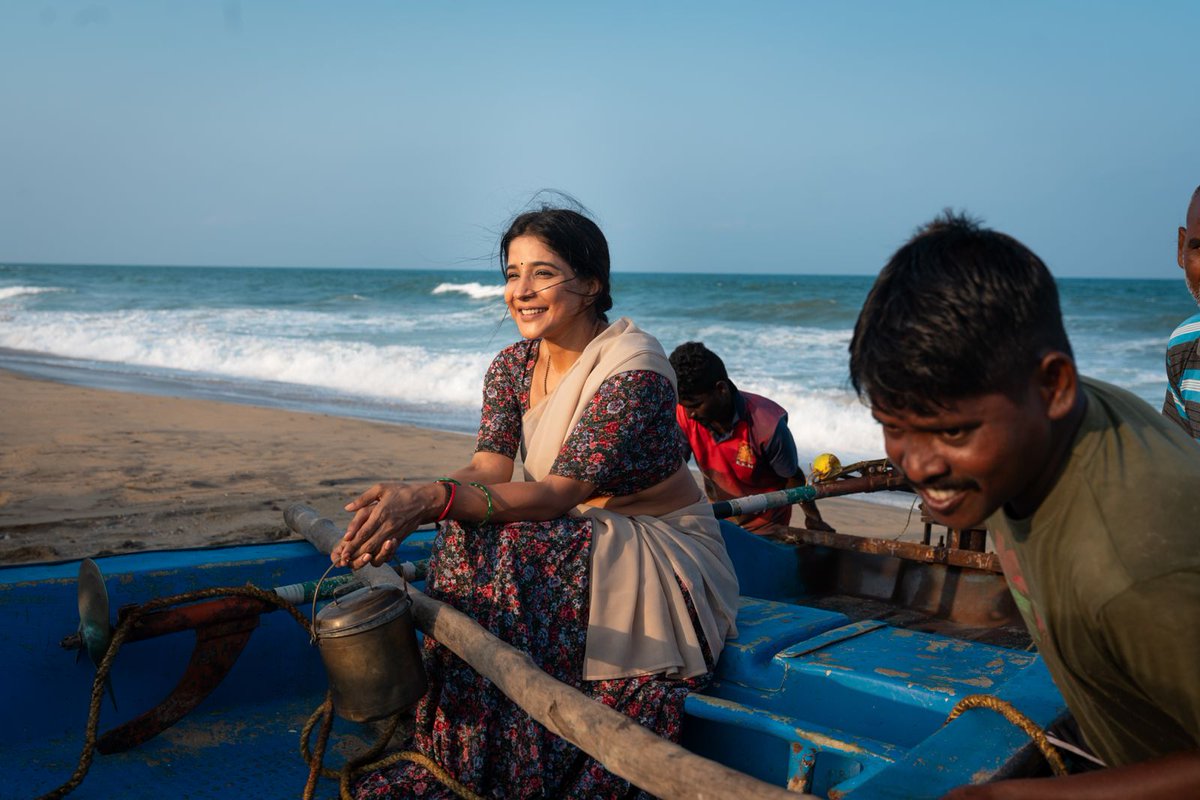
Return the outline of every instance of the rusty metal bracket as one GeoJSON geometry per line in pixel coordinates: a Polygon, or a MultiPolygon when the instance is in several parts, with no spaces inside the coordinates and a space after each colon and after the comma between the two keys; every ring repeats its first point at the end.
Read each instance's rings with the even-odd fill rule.
{"type": "Polygon", "coordinates": [[[170,694],[154,708],[102,735],[97,741],[97,750],[104,754],[122,752],[147,741],[176,723],[207,697],[224,679],[243,650],[264,612],[275,610],[274,606],[253,598],[229,597],[150,613],[137,623],[128,640],[135,641],[191,629],[195,631],[195,645],[185,672],[170,694]]]}
{"type": "Polygon", "coordinates": [[[828,547],[841,550],[888,556],[924,563],[937,563],[1002,574],[998,556],[994,553],[940,546],[932,546],[921,543],[792,528],[770,532],[768,538],[790,544],[803,544],[828,547]]]}

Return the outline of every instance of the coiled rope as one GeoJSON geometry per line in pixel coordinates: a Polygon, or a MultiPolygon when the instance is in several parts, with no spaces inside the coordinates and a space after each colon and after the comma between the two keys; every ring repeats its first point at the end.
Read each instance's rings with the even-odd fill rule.
{"type": "Polygon", "coordinates": [[[956,718],[964,711],[975,708],[987,708],[1001,714],[1005,719],[1023,730],[1046,759],[1054,775],[1063,776],[1067,774],[1067,769],[1062,759],[1039,726],[1009,703],[992,695],[974,694],[965,697],[956,704],[943,724],[947,724],[956,718]]]}
{"type": "MultiPolygon", "coordinates": [[[[76,789],[85,777],[94,758],[100,710],[106,681],[117,653],[138,621],[148,613],[164,608],[216,597],[240,596],[257,599],[286,611],[305,631],[311,639],[313,635],[312,624],[293,605],[273,592],[248,585],[239,587],[223,587],[204,589],[150,600],[131,609],[116,627],[105,654],[97,668],[90,700],[84,744],[77,767],[69,779],[60,786],[40,796],[36,800],[58,800],[76,789]]],[[[332,726],[333,716],[331,699],[328,695],[309,720],[301,734],[301,753],[309,767],[309,775],[303,797],[310,800],[315,791],[318,775],[338,779],[342,800],[352,800],[349,791],[351,781],[363,774],[406,760],[417,762],[464,800],[481,800],[478,795],[452,777],[441,767],[423,754],[407,751],[392,754],[378,761],[374,761],[395,732],[404,711],[398,712],[387,730],[370,750],[347,763],[339,773],[322,766],[322,759],[332,726]],[[323,716],[317,756],[310,755],[308,741],[318,718],[323,716]]]]}
{"type": "MultiPolygon", "coordinates": [[[[323,758],[333,718],[332,696],[327,694],[326,699],[312,714],[301,732],[300,745],[301,755],[310,768],[309,786],[315,787],[317,775],[338,780],[341,800],[353,800],[350,790],[351,783],[361,775],[391,766],[401,761],[409,761],[420,765],[463,800],[484,800],[468,787],[455,779],[446,770],[423,754],[413,751],[403,751],[391,754],[381,759],[375,760],[392,737],[405,713],[403,709],[394,715],[386,730],[382,733],[374,746],[354,759],[347,761],[339,772],[323,766],[323,758]],[[309,751],[310,735],[319,721],[321,726],[315,753],[309,751]]],[[[312,796],[307,786],[303,800],[309,800],[312,796]]]]}

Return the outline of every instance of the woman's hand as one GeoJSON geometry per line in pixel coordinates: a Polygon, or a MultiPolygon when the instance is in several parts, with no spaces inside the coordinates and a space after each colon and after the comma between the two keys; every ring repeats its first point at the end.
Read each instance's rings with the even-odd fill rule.
{"type": "Polygon", "coordinates": [[[375,485],[345,506],[345,510],[355,512],[343,538],[330,554],[333,564],[357,569],[369,564],[379,566],[391,558],[400,542],[428,518],[437,515],[444,492],[441,484],[420,485],[401,483],[375,485]],[[430,514],[431,505],[436,507],[430,514]]]}

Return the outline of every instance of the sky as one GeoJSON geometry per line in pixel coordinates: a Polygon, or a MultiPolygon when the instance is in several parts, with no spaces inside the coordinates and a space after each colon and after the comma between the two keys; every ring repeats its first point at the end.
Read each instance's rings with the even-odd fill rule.
{"type": "Polygon", "coordinates": [[[1193,2],[678,2],[336,2],[0,0],[0,262],[435,268],[488,267],[504,224],[545,187],[569,192],[590,210],[609,237],[615,270],[871,275],[922,222],[947,207],[968,211],[1031,246],[1059,277],[1177,278],[1175,234],[1200,175],[1200,105],[1196,97],[1198,6],[1193,2]]]}

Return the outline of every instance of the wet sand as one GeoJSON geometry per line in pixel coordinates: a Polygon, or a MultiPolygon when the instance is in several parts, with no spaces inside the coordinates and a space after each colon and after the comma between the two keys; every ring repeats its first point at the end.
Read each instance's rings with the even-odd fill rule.
{"type": "MultiPolygon", "coordinates": [[[[293,502],[305,502],[339,523],[350,518],[341,508],[346,502],[378,480],[430,480],[466,464],[474,448],[474,436],[401,425],[204,400],[165,397],[71,386],[0,371],[0,563],[53,561],[127,552],[261,542],[292,538],[283,521],[282,509],[293,502]]],[[[908,510],[849,498],[834,498],[818,503],[826,520],[841,532],[911,539],[920,534],[920,518],[908,519],[908,510]]]]}

